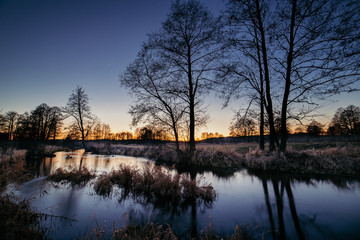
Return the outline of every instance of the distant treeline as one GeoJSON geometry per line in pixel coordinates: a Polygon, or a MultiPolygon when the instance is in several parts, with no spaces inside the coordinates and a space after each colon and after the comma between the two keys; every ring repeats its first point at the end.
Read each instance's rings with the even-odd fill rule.
{"type": "MultiPolygon", "coordinates": [[[[41,141],[65,139],[70,140],[82,140],[80,132],[72,123],[68,126],[64,125],[65,114],[60,107],[50,107],[44,102],[29,113],[19,114],[13,111],[6,112],[5,114],[0,114],[0,140],[37,140],[41,141]]],[[[322,136],[321,140],[326,138],[323,136],[339,136],[331,139],[337,139],[341,141],[344,139],[351,139],[347,136],[356,136],[360,135],[360,108],[350,104],[347,108],[339,108],[335,113],[331,122],[326,126],[316,121],[312,121],[309,125],[298,126],[289,133],[289,140],[290,142],[295,138],[297,142],[310,136],[322,136]]],[[[147,140],[172,141],[173,139],[170,133],[156,126],[148,125],[144,127],[136,129],[134,133],[126,132],[111,133],[110,125],[98,122],[94,126],[90,131],[85,140],[121,140],[125,141],[130,140],[147,140]]],[[[236,119],[230,126],[230,137],[225,137],[220,133],[203,132],[198,140],[209,140],[205,142],[257,142],[259,139],[259,133],[256,122],[256,115],[253,119],[249,116],[236,119]]],[[[182,136],[182,141],[187,141],[186,136],[182,136]]],[[[265,134],[265,140],[268,141],[268,136],[265,134]]],[[[277,129],[280,132],[280,125],[277,129]]]]}

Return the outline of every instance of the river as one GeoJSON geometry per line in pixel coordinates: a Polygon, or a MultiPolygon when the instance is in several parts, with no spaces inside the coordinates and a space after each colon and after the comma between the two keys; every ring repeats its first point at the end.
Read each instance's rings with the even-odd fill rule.
{"type": "Polygon", "coordinates": [[[205,230],[211,223],[217,234],[221,236],[230,236],[234,231],[236,225],[245,227],[255,239],[314,239],[359,239],[360,233],[360,180],[337,177],[317,177],[300,175],[255,173],[245,169],[236,171],[204,170],[177,170],[164,167],[164,171],[179,171],[184,174],[190,174],[192,178],[197,178],[201,183],[212,184],[218,196],[212,204],[204,204],[200,202],[195,202],[186,206],[171,208],[149,203],[143,203],[130,198],[120,200],[116,191],[109,197],[98,196],[94,191],[92,182],[80,187],[73,186],[69,184],[56,184],[46,181],[46,177],[58,168],[73,169],[82,166],[95,170],[98,174],[116,169],[122,164],[134,166],[140,170],[145,166],[155,164],[147,159],[115,155],[96,155],[79,150],[74,152],[58,152],[55,157],[39,159],[31,161],[29,166],[33,171],[35,178],[20,186],[14,193],[19,196],[30,199],[33,207],[50,216],[41,220],[47,228],[46,234],[53,239],[75,239],[90,235],[93,228],[100,228],[105,230],[106,234],[110,233],[113,226],[120,227],[130,223],[145,223],[151,221],[157,224],[169,224],[177,235],[185,240],[196,236],[201,230],[205,230]]]}

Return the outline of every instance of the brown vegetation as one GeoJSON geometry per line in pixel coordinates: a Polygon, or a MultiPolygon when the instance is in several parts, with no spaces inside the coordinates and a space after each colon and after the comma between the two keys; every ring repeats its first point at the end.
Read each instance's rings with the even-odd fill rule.
{"type": "Polygon", "coordinates": [[[54,182],[62,182],[62,181],[71,183],[73,185],[80,186],[84,185],[89,181],[94,178],[95,178],[95,173],[90,171],[86,168],[82,167],[84,168],[78,169],[74,169],[70,171],[69,171],[59,168],[52,174],[48,176],[47,180],[54,182]]]}
{"type": "Polygon", "coordinates": [[[0,197],[0,239],[44,239],[44,230],[41,229],[40,224],[41,215],[32,209],[28,200],[22,200],[20,201],[13,196],[9,195],[5,195],[0,197]]]}
{"type": "Polygon", "coordinates": [[[107,196],[111,193],[113,184],[123,189],[122,194],[122,198],[126,197],[130,194],[135,198],[147,202],[154,202],[166,200],[167,202],[178,203],[199,199],[205,202],[211,202],[216,198],[216,194],[211,185],[203,186],[199,186],[199,181],[189,179],[187,175],[172,174],[168,172],[164,172],[161,167],[147,167],[142,171],[126,166],[122,165],[119,170],[114,170],[109,173],[104,173],[99,176],[95,182],[94,189],[97,194],[107,196]]]}
{"type": "Polygon", "coordinates": [[[10,183],[22,183],[30,179],[31,175],[25,168],[25,164],[26,150],[7,149],[4,153],[0,155],[0,239],[43,239],[44,232],[40,227],[40,215],[32,209],[28,200],[20,200],[10,194],[2,194],[10,183]]]}
{"type": "Polygon", "coordinates": [[[9,183],[22,183],[30,179],[31,178],[31,174],[25,169],[25,164],[26,150],[10,150],[12,149],[5,151],[5,154],[0,155],[0,192],[2,192],[6,187],[9,183]]]}
{"type": "MultiPolygon", "coordinates": [[[[151,239],[168,240],[183,239],[180,237],[178,237],[171,227],[170,225],[158,225],[151,222],[147,222],[149,223],[137,225],[131,224],[126,224],[124,227],[116,228],[113,225],[111,239],[134,240],[151,239]]],[[[233,234],[229,236],[222,237],[216,234],[214,227],[211,222],[206,229],[200,231],[195,239],[206,240],[216,239],[237,240],[247,240],[253,239],[250,235],[247,228],[245,227],[236,226],[233,234]]],[[[84,239],[93,239],[94,237],[97,239],[105,239],[105,230],[106,226],[95,226],[91,232],[90,236],[86,236],[84,239]]]]}
{"type": "Polygon", "coordinates": [[[184,151],[179,152],[167,145],[154,146],[134,145],[109,145],[107,147],[112,153],[140,157],[145,157],[160,163],[185,164],[191,166],[210,167],[238,169],[243,167],[256,170],[263,170],[288,172],[332,174],[354,176],[360,176],[360,145],[356,143],[312,142],[311,144],[303,143],[295,143],[291,144],[286,152],[281,152],[264,150],[260,150],[255,143],[219,144],[199,144],[192,157],[184,151]]]}
{"type": "Polygon", "coordinates": [[[289,172],[311,173],[330,174],[334,174],[354,176],[360,176],[360,147],[351,146],[347,147],[332,147],[320,149],[315,149],[297,150],[297,151],[290,149],[285,153],[262,151],[257,148],[255,149],[250,149],[248,154],[246,154],[246,164],[250,169],[263,170],[269,170],[289,172]]]}

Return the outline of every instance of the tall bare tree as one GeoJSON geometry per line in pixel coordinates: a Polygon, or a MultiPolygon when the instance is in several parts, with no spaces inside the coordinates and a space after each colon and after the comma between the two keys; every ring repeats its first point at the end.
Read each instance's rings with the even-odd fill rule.
{"type": "MultiPolygon", "coordinates": [[[[260,47],[261,59],[256,51],[251,52],[243,47],[244,57],[260,64],[258,68],[263,74],[265,85],[266,108],[268,116],[270,131],[270,150],[278,146],[279,150],[285,151],[288,135],[287,127],[289,119],[300,120],[305,117],[318,106],[318,100],[343,92],[352,91],[351,84],[359,80],[360,40],[360,19],[359,15],[360,9],[360,1],[347,0],[343,1],[327,0],[293,0],[281,1],[255,0],[229,0],[229,6],[240,9],[239,19],[240,27],[237,32],[239,43],[260,47]],[[274,113],[272,101],[277,95],[280,99],[281,107],[281,125],[280,130],[281,142],[278,143],[274,121],[274,113]],[[275,93],[271,90],[275,84],[279,88],[275,93]]],[[[246,68],[245,74],[245,78],[250,78],[246,68]]],[[[255,72],[254,68],[250,68],[251,72],[255,72]]]]}
{"type": "Polygon", "coordinates": [[[80,132],[83,145],[85,140],[91,131],[92,127],[98,122],[98,118],[94,115],[91,112],[89,104],[89,100],[88,96],[85,91],[82,87],[78,86],[72,93],[69,98],[66,106],[64,110],[66,117],[72,117],[74,120],[73,126],[80,132]]]}
{"type": "MultiPolygon", "coordinates": [[[[292,0],[284,2],[282,9],[277,14],[279,21],[277,25],[277,30],[274,35],[278,46],[275,69],[279,72],[278,76],[283,79],[284,86],[281,115],[281,143],[280,150],[286,150],[287,132],[286,124],[288,119],[293,117],[290,106],[308,104],[317,106],[315,100],[343,92],[352,91],[351,84],[360,79],[360,2],[352,0],[337,1],[333,0],[292,0]]],[[[296,112],[307,112],[301,107],[297,107],[296,112]]]]}
{"type": "Polygon", "coordinates": [[[196,115],[200,109],[201,97],[210,90],[213,83],[212,73],[215,69],[217,65],[217,60],[222,57],[222,53],[223,47],[218,44],[218,40],[222,37],[222,30],[220,21],[213,17],[209,10],[198,1],[194,0],[183,1],[175,1],[172,5],[169,13],[160,30],[150,34],[147,48],[155,53],[158,62],[166,66],[171,74],[173,81],[168,83],[173,95],[180,99],[187,105],[187,109],[189,130],[189,148],[190,152],[195,151],[195,131],[197,123],[196,115]]]}
{"type": "Polygon", "coordinates": [[[132,116],[132,125],[136,126],[140,123],[146,123],[171,131],[175,140],[177,152],[180,150],[179,143],[179,131],[181,123],[187,107],[172,93],[174,93],[173,89],[169,88],[171,81],[175,81],[169,72],[169,69],[166,65],[156,61],[150,51],[148,51],[146,44],[138,55],[137,59],[127,67],[126,71],[120,76],[121,85],[129,89],[136,103],[131,106],[129,112],[132,116]]]}
{"type": "Polygon", "coordinates": [[[230,61],[224,66],[222,75],[229,79],[233,78],[233,81],[225,81],[226,85],[225,98],[227,102],[230,97],[240,98],[244,97],[251,98],[250,105],[256,100],[260,107],[260,117],[259,121],[260,139],[260,148],[264,149],[264,133],[265,117],[264,108],[266,109],[269,131],[270,129],[270,142],[269,147],[271,151],[278,145],[278,141],[274,124],[274,113],[272,89],[275,85],[271,83],[270,62],[271,56],[270,45],[267,35],[271,28],[271,15],[269,11],[270,6],[267,1],[257,0],[228,0],[228,9],[225,16],[228,24],[228,37],[233,54],[230,61]]]}

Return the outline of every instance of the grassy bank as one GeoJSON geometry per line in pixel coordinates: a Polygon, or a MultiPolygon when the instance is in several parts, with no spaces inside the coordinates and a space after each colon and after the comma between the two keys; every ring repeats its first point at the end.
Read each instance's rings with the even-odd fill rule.
{"type": "Polygon", "coordinates": [[[320,143],[290,143],[286,153],[262,151],[258,148],[256,143],[242,143],[218,144],[201,143],[197,145],[197,149],[192,157],[185,151],[177,153],[171,144],[166,144],[158,146],[144,145],[131,145],[111,144],[91,143],[91,148],[98,149],[98,153],[107,153],[149,158],[159,163],[176,164],[185,164],[189,166],[225,168],[230,169],[248,168],[255,170],[305,173],[324,174],[331,174],[349,176],[360,176],[360,143],[356,142],[350,143],[318,142],[320,143]]]}

